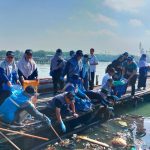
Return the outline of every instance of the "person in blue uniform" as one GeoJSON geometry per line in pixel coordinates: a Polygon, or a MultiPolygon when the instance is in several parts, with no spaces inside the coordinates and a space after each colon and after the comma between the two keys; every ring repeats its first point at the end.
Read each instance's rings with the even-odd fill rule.
{"type": "Polygon", "coordinates": [[[39,112],[32,103],[32,99],[36,99],[37,98],[37,94],[35,90],[32,86],[27,86],[25,90],[13,90],[12,94],[4,100],[2,104],[0,106],[0,118],[3,122],[11,124],[17,123],[15,124],[20,124],[20,115],[19,115],[21,111],[25,110],[27,112],[36,119],[46,123],[49,127],[51,124],[51,120],[45,115],[39,112]]]}
{"type": "Polygon", "coordinates": [[[65,68],[63,72],[62,79],[66,74],[67,76],[67,81],[68,83],[74,74],[78,74],[79,76],[83,76],[81,75],[82,69],[82,61],[81,60],[83,56],[83,54],[82,50],[77,50],[75,56],[74,56],[70,59],[67,61],[65,68]]]}
{"type": "Polygon", "coordinates": [[[137,65],[133,58],[133,57],[130,56],[126,59],[128,60],[124,63],[123,68],[123,76],[126,80],[127,78],[128,85],[131,85],[131,89],[132,87],[131,92],[131,96],[135,97],[134,96],[135,92],[135,86],[137,78],[137,65]]]}
{"type": "Polygon", "coordinates": [[[7,76],[3,68],[0,68],[0,106],[2,104],[5,99],[11,95],[11,91],[10,90],[12,85],[7,76]],[[7,89],[5,88],[4,87],[5,84],[8,88],[7,89]]]}
{"type": "Polygon", "coordinates": [[[63,121],[62,117],[68,115],[73,115],[74,117],[78,117],[78,114],[76,113],[75,104],[74,106],[75,101],[74,98],[75,94],[74,92],[74,88],[73,86],[69,86],[67,90],[63,93],[56,96],[51,100],[49,101],[49,105],[50,111],[52,111],[56,113],[56,117],[58,121],[63,132],[66,132],[66,127],[63,121]]]}
{"type": "Polygon", "coordinates": [[[15,56],[13,51],[7,51],[6,53],[6,57],[4,61],[1,62],[0,67],[4,69],[4,71],[7,76],[9,80],[12,84],[18,84],[19,83],[17,71],[17,67],[15,61],[15,57],[14,59],[15,56]]]}
{"type": "Polygon", "coordinates": [[[146,86],[147,76],[149,67],[150,67],[148,63],[147,64],[146,56],[147,58],[146,54],[142,54],[141,58],[140,58],[139,62],[138,66],[139,64],[139,70],[138,85],[138,89],[139,91],[142,87],[145,91],[146,86]]]}

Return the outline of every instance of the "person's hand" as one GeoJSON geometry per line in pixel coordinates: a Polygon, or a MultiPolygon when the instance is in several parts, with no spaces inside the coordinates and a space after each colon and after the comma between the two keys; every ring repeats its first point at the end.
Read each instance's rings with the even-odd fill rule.
{"type": "Polygon", "coordinates": [[[77,113],[73,113],[73,116],[76,118],[78,118],[79,115],[77,113]]]}
{"type": "Polygon", "coordinates": [[[12,87],[12,83],[9,81],[8,80],[7,85],[10,87],[12,87]]]}
{"type": "Polygon", "coordinates": [[[19,85],[21,85],[20,81],[18,80],[15,82],[19,85]]]}
{"type": "Polygon", "coordinates": [[[63,121],[61,121],[60,124],[61,128],[63,132],[66,132],[66,127],[63,121]]]}

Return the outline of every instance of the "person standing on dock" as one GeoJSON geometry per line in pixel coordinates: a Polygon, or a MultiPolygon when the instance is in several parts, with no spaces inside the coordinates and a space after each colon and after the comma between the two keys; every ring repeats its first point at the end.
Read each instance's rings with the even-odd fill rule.
{"type": "Polygon", "coordinates": [[[1,62],[0,67],[4,69],[4,71],[7,76],[9,80],[12,84],[16,84],[19,83],[17,71],[17,67],[14,58],[15,60],[14,56],[14,52],[12,51],[7,51],[6,54],[6,56],[5,60],[1,62]]]}
{"type": "Polygon", "coordinates": [[[62,90],[64,86],[64,81],[59,78],[62,76],[63,69],[64,71],[65,61],[62,57],[62,51],[61,49],[57,49],[55,54],[53,58],[51,59],[50,68],[50,75],[52,76],[53,84],[54,92],[54,96],[58,91],[58,83],[61,91],[62,90]]]}
{"type": "Polygon", "coordinates": [[[82,62],[81,60],[83,56],[83,54],[82,50],[77,50],[75,56],[74,56],[70,59],[68,60],[65,66],[65,68],[61,77],[62,81],[65,75],[67,75],[67,82],[69,82],[72,78],[73,75],[76,74],[80,76],[82,79],[81,75],[82,76],[81,74],[82,70],[82,62]]]}
{"type": "Polygon", "coordinates": [[[74,50],[70,50],[69,54],[70,58],[71,58],[75,56],[75,51],[74,50]]]}
{"type": "Polygon", "coordinates": [[[124,63],[123,68],[123,74],[122,74],[125,79],[127,79],[128,85],[131,85],[131,89],[132,87],[131,92],[131,96],[134,96],[135,92],[135,86],[137,78],[137,66],[136,62],[132,59],[134,58],[130,56],[126,59],[128,60],[124,63]]]}
{"type": "Polygon", "coordinates": [[[96,69],[96,65],[98,65],[98,61],[96,56],[94,54],[94,48],[91,48],[90,51],[89,64],[90,62],[90,80],[89,84],[90,86],[90,90],[93,90],[94,84],[95,75],[96,69]]]}
{"type": "Polygon", "coordinates": [[[145,91],[146,86],[147,74],[149,66],[150,67],[147,62],[146,59],[146,54],[142,54],[142,55],[139,61],[139,72],[138,85],[138,89],[140,90],[142,86],[145,91]]]}
{"type": "Polygon", "coordinates": [[[89,57],[86,53],[83,57],[82,63],[83,63],[82,75],[83,81],[83,87],[84,85],[85,90],[89,90],[89,83],[90,69],[89,61],[89,57]]]}
{"type": "Polygon", "coordinates": [[[17,68],[18,66],[18,71],[19,79],[22,84],[23,80],[37,80],[38,78],[38,73],[37,66],[35,62],[32,57],[32,51],[31,49],[27,49],[24,54],[22,58],[18,63],[17,68]]]}

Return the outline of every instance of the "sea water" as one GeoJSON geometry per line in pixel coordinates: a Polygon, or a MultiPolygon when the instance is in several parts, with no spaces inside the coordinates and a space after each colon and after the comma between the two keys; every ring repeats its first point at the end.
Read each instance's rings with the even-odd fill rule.
{"type": "MultiPolygon", "coordinates": [[[[49,74],[50,70],[50,65],[48,64],[37,64],[39,76],[39,78],[47,78],[51,76],[49,74]]],[[[97,75],[100,77],[98,78],[99,84],[101,84],[102,78],[104,76],[105,72],[105,70],[108,64],[110,64],[110,62],[99,62],[99,63],[96,67],[96,75],[97,75]]]]}

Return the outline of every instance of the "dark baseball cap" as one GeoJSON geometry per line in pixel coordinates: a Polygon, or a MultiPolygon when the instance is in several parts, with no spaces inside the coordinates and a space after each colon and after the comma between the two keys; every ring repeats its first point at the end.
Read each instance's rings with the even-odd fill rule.
{"type": "Polygon", "coordinates": [[[10,56],[14,57],[14,52],[12,51],[7,51],[6,54],[6,56],[10,56]]]}
{"type": "Polygon", "coordinates": [[[25,88],[25,92],[31,96],[34,96],[35,94],[39,95],[38,94],[35,90],[33,86],[28,86],[25,88]]]}
{"type": "Polygon", "coordinates": [[[83,57],[83,51],[81,50],[77,50],[76,52],[76,56],[80,56],[83,57]]]}
{"type": "Polygon", "coordinates": [[[127,59],[127,61],[133,61],[133,57],[131,56],[130,55],[127,59]]]}
{"type": "Polygon", "coordinates": [[[57,49],[56,52],[57,53],[62,53],[62,50],[61,49],[57,49]]]}
{"type": "Polygon", "coordinates": [[[128,52],[124,52],[123,55],[129,55],[128,52]]]}
{"type": "Polygon", "coordinates": [[[28,54],[32,55],[32,53],[33,53],[31,49],[26,49],[25,54],[27,54],[28,56],[28,54]]]}

